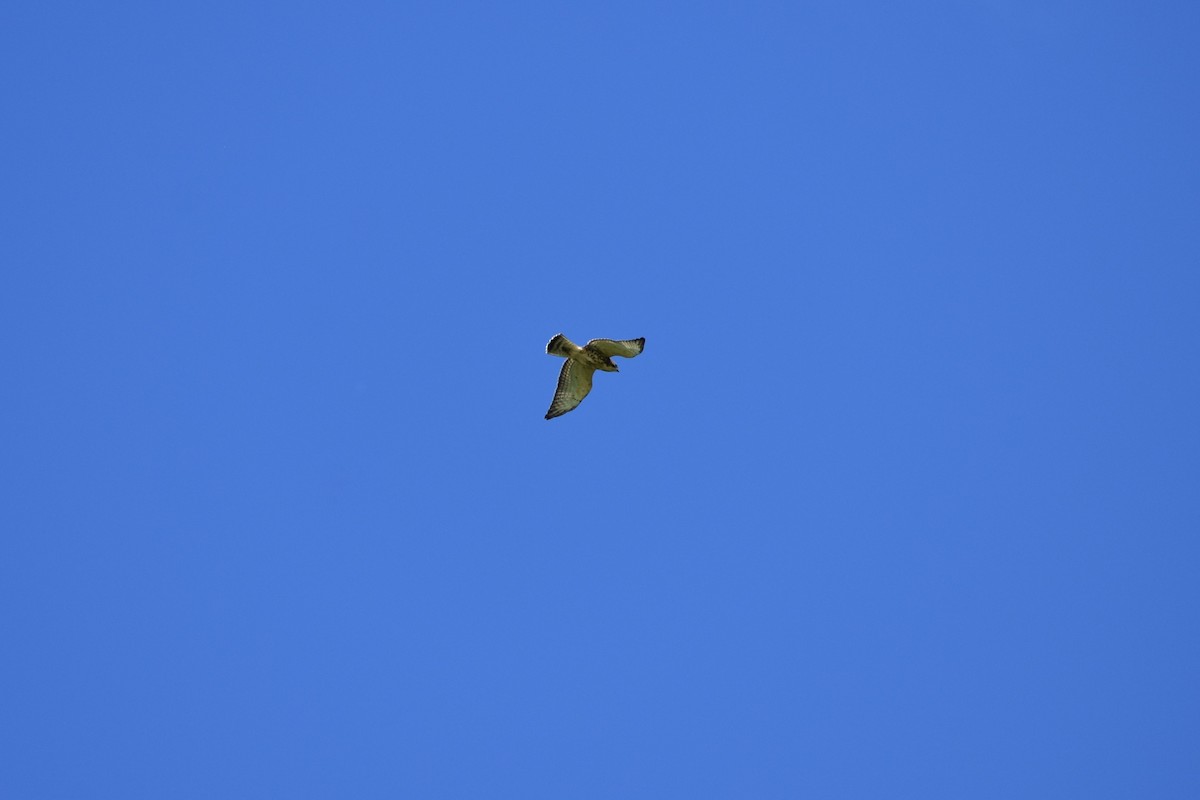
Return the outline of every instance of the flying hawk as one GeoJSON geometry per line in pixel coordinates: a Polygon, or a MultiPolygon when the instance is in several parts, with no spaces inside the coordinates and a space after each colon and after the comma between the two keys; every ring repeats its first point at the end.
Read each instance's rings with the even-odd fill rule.
{"type": "Polygon", "coordinates": [[[546,350],[548,354],[567,358],[561,370],[553,400],[545,416],[546,420],[562,415],[576,408],[592,388],[593,374],[596,369],[609,372],[620,371],[610,357],[619,356],[631,358],[643,352],[645,338],[630,340],[593,339],[581,348],[559,333],[548,342],[546,350]]]}

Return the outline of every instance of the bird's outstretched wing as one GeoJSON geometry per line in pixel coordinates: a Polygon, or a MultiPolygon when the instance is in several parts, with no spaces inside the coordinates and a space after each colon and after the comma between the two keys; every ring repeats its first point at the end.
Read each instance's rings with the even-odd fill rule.
{"type": "Polygon", "coordinates": [[[574,360],[567,360],[561,370],[553,400],[544,419],[550,419],[566,413],[574,409],[591,390],[593,381],[594,368],[583,365],[574,360]]]}
{"type": "Polygon", "coordinates": [[[593,350],[605,356],[619,356],[631,358],[641,353],[644,349],[645,337],[637,339],[628,340],[594,339],[585,344],[585,349],[593,350]]]}

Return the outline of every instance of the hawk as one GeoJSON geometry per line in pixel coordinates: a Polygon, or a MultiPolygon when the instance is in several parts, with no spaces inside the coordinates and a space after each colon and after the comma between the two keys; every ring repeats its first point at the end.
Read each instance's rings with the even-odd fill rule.
{"type": "Polygon", "coordinates": [[[576,408],[592,388],[593,374],[596,369],[609,372],[620,371],[610,357],[619,356],[631,358],[643,352],[645,339],[624,340],[596,339],[591,340],[581,348],[559,333],[548,342],[546,349],[547,354],[567,358],[561,370],[553,400],[545,416],[546,420],[562,415],[576,408]]]}

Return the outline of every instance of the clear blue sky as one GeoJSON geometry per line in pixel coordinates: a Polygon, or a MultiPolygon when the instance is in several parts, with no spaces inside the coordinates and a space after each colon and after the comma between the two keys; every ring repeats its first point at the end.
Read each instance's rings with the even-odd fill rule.
{"type": "Polygon", "coordinates": [[[1200,11],[1194,2],[947,1],[922,3],[8,3],[0,13],[2,504],[0,508],[0,796],[8,798],[1194,798],[1200,795],[1200,392],[1200,11]],[[573,339],[647,337],[645,354],[606,375],[575,413],[544,421],[560,364],[543,346],[559,330],[573,339]]]}

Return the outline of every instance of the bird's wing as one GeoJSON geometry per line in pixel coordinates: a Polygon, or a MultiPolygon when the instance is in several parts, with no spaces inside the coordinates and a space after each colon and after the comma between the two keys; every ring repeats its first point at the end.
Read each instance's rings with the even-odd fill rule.
{"type": "Polygon", "coordinates": [[[562,367],[554,397],[545,418],[548,419],[562,415],[574,409],[591,390],[593,381],[594,368],[583,365],[576,361],[569,359],[562,367]]]}
{"type": "Polygon", "coordinates": [[[619,356],[631,358],[641,353],[644,349],[645,337],[637,339],[628,340],[594,339],[585,344],[585,349],[592,350],[606,356],[619,356]]]}

